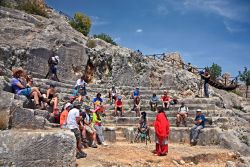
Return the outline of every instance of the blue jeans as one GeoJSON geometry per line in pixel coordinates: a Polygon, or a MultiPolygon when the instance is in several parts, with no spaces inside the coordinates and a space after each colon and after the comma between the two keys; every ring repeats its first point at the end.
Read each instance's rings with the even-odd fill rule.
{"type": "Polygon", "coordinates": [[[209,84],[208,83],[204,83],[204,91],[205,97],[209,97],[209,93],[208,90],[209,84]]]}
{"type": "Polygon", "coordinates": [[[203,129],[203,126],[201,125],[194,125],[191,129],[190,137],[191,141],[192,139],[196,142],[198,138],[198,136],[200,132],[201,129],[203,129]]]}

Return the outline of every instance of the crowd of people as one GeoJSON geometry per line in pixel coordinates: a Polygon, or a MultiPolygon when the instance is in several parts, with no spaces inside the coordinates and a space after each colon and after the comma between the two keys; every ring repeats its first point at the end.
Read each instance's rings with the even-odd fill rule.
{"type": "MultiPolygon", "coordinates": [[[[103,128],[103,118],[106,113],[106,108],[101,93],[97,93],[95,98],[91,100],[87,93],[87,89],[86,88],[87,84],[84,79],[84,76],[77,80],[72,92],[72,94],[69,99],[62,107],[58,106],[59,100],[56,89],[56,85],[50,84],[46,91],[42,92],[40,88],[34,86],[33,80],[32,76],[25,74],[24,70],[20,69],[13,70],[13,77],[11,81],[13,92],[19,95],[24,95],[29,99],[33,99],[36,109],[46,109],[51,108],[51,112],[49,120],[51,122],[60,124],[60,128],[65,129],[69,129],[74,133],[77,143],[77,158],[83,158],[88,155],[82,151],[83,146],[88,147],[97,148],[99,144],[105,146],[107,145],[104,138],[103,128]],[[62,108],[59,112],[59,107],[62,108]]],[[[163,91],[163,95],[159,99],[154,92],[148,104],[153,112],[158,111],[155,122],[153,124],[155,128],[156,142],[156,148],[155,155],[166,155],[168,151],[168,140],[170,125],[165,111],[169,111],[172,105],[176,105],[178,101],[176,97],[171,98],[168,91],[163,91]]],[[[134,111],[136,117],[141,117],[138,129],[141,132],[145,132],[145,134],[149,136],[149,123],[147,119],[147,113],[141,111],[141,95],[139,87],[136,87],[132,94],[131,98],[133,99],[133,106],[132,111],[134,111]]],[[[114,116],[122,117],[125,114],[122,96],[117,92],[119,92],[114,85],[113,85],[109,92],[109,97],[110,105],[114,105],[114,116]]],[[[191,130],[191,144],[196,144],[200,130],[204,128],[205,122],[206,120],[203,114],[201,114],[201,110],[197,110],[197,114],[195,120],[195,125],[191,130]]],[[[183,122],[184,126],[187,126],[186,120],[189,112],[188,107],[182,102],[176,116],[176,122],[177,128],[183,122]]],[[[49,72],[56,74],[56,66],[54,63],[49,72]]],[[[58,79],[57,75],[53,76],[58,79]]]]}

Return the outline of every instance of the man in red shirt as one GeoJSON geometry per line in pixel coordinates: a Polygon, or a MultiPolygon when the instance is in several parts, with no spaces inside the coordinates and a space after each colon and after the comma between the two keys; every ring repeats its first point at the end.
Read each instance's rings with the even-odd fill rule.
{"type": "Polygon", "coordinates": [[[164,94],[161,98],[163,108],[169,109],[171,100],[170,96],[169,96],[167,91],[164,91],[164,94]]]}
{"type": "Polygon", "coordinates": [[[123,104],[121,96],[118,96],[118,98],[116,102],[115,103],[115,108],[114,113],[115,111],[115,116],[119,116],[119,113],[118,115],[117,110],[120,111],[120,116],[123,116],[124,111],[123,104]]]}

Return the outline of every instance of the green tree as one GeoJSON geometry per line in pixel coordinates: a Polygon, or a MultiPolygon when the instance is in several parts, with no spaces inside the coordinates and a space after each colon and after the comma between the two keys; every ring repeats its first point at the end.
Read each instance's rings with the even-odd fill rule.
{"type": "Polygon", "coordinates": [[[71,22],[70,20],[70,25],[75,29],[80,32],[84,35],[87,36],[89,34],[91,26],[91,22],[90,18],[86,15],[82,13],[78,12],[76,14],[75,12],[74,18],[71,22]]]}
{"type": "Polygon", "coordinates": [[[102,33],[98,35],[94,35],[94,38],[98,38],[103,40],[111,44],[116,45],[117,45],[117,43],[113,41],[113,39],[108,35],[104,33],[102,33]]]}
{"type": "Polygon", "coordinates": [[[244,82],[246,86],[246,97],[247,99],[248,89],[249,85],[250,87],[250,70],[247,69],[247,67],[245,67],[243,72],[239,71],[239,77],[240,81],[244,82]]]}
{"type": "Polygon", "coordinates": [[[209,72],[211,77],[214,79],[219,78],[217,77],[221,76],[222,68],[217,64],[213,63],[212,66],[207,68],[209,72]]]}

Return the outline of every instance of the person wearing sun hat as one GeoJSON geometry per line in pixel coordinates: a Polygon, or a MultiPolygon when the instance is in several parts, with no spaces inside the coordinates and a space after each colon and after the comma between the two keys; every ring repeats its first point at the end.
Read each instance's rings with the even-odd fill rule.
{"type": "Polygon", "coordinates": [[[72,107],[72,104],[70,103],[66,103],[64,106],[64,110],[63,111],[60,115],[60,127],[62,128],[66,128],[67,122],[67,120],[68,114],[72,107]]]}
{"type": "Polygon", "coordinates": [[[26,86],[26,82],[25,84],[22,79],[25,75],[25,73],[23,69],[19,68],[20,69],[14,69],[13,72],[13,76],[11,80],[11,84],[13,92],[18,95],[23,95],[29,98],[34,98],[35,103],[37,108],[39,109],[43,108],[40,106],[40,102],[39,99],[43,97],[42,96],[38,88],[36,87],[32,87],[26,86]]]}
{"type": "Polygon", "coordinates": [[[202,130],[205,126],[205,123],[206,119],[204,115],[202,113],[201,109],[197,109],[196,112],[196,116],[194,121],[195,125],[191,128],[190,137],[190,144],[192,145],[196,145],[201,128],[202,130]]]}

